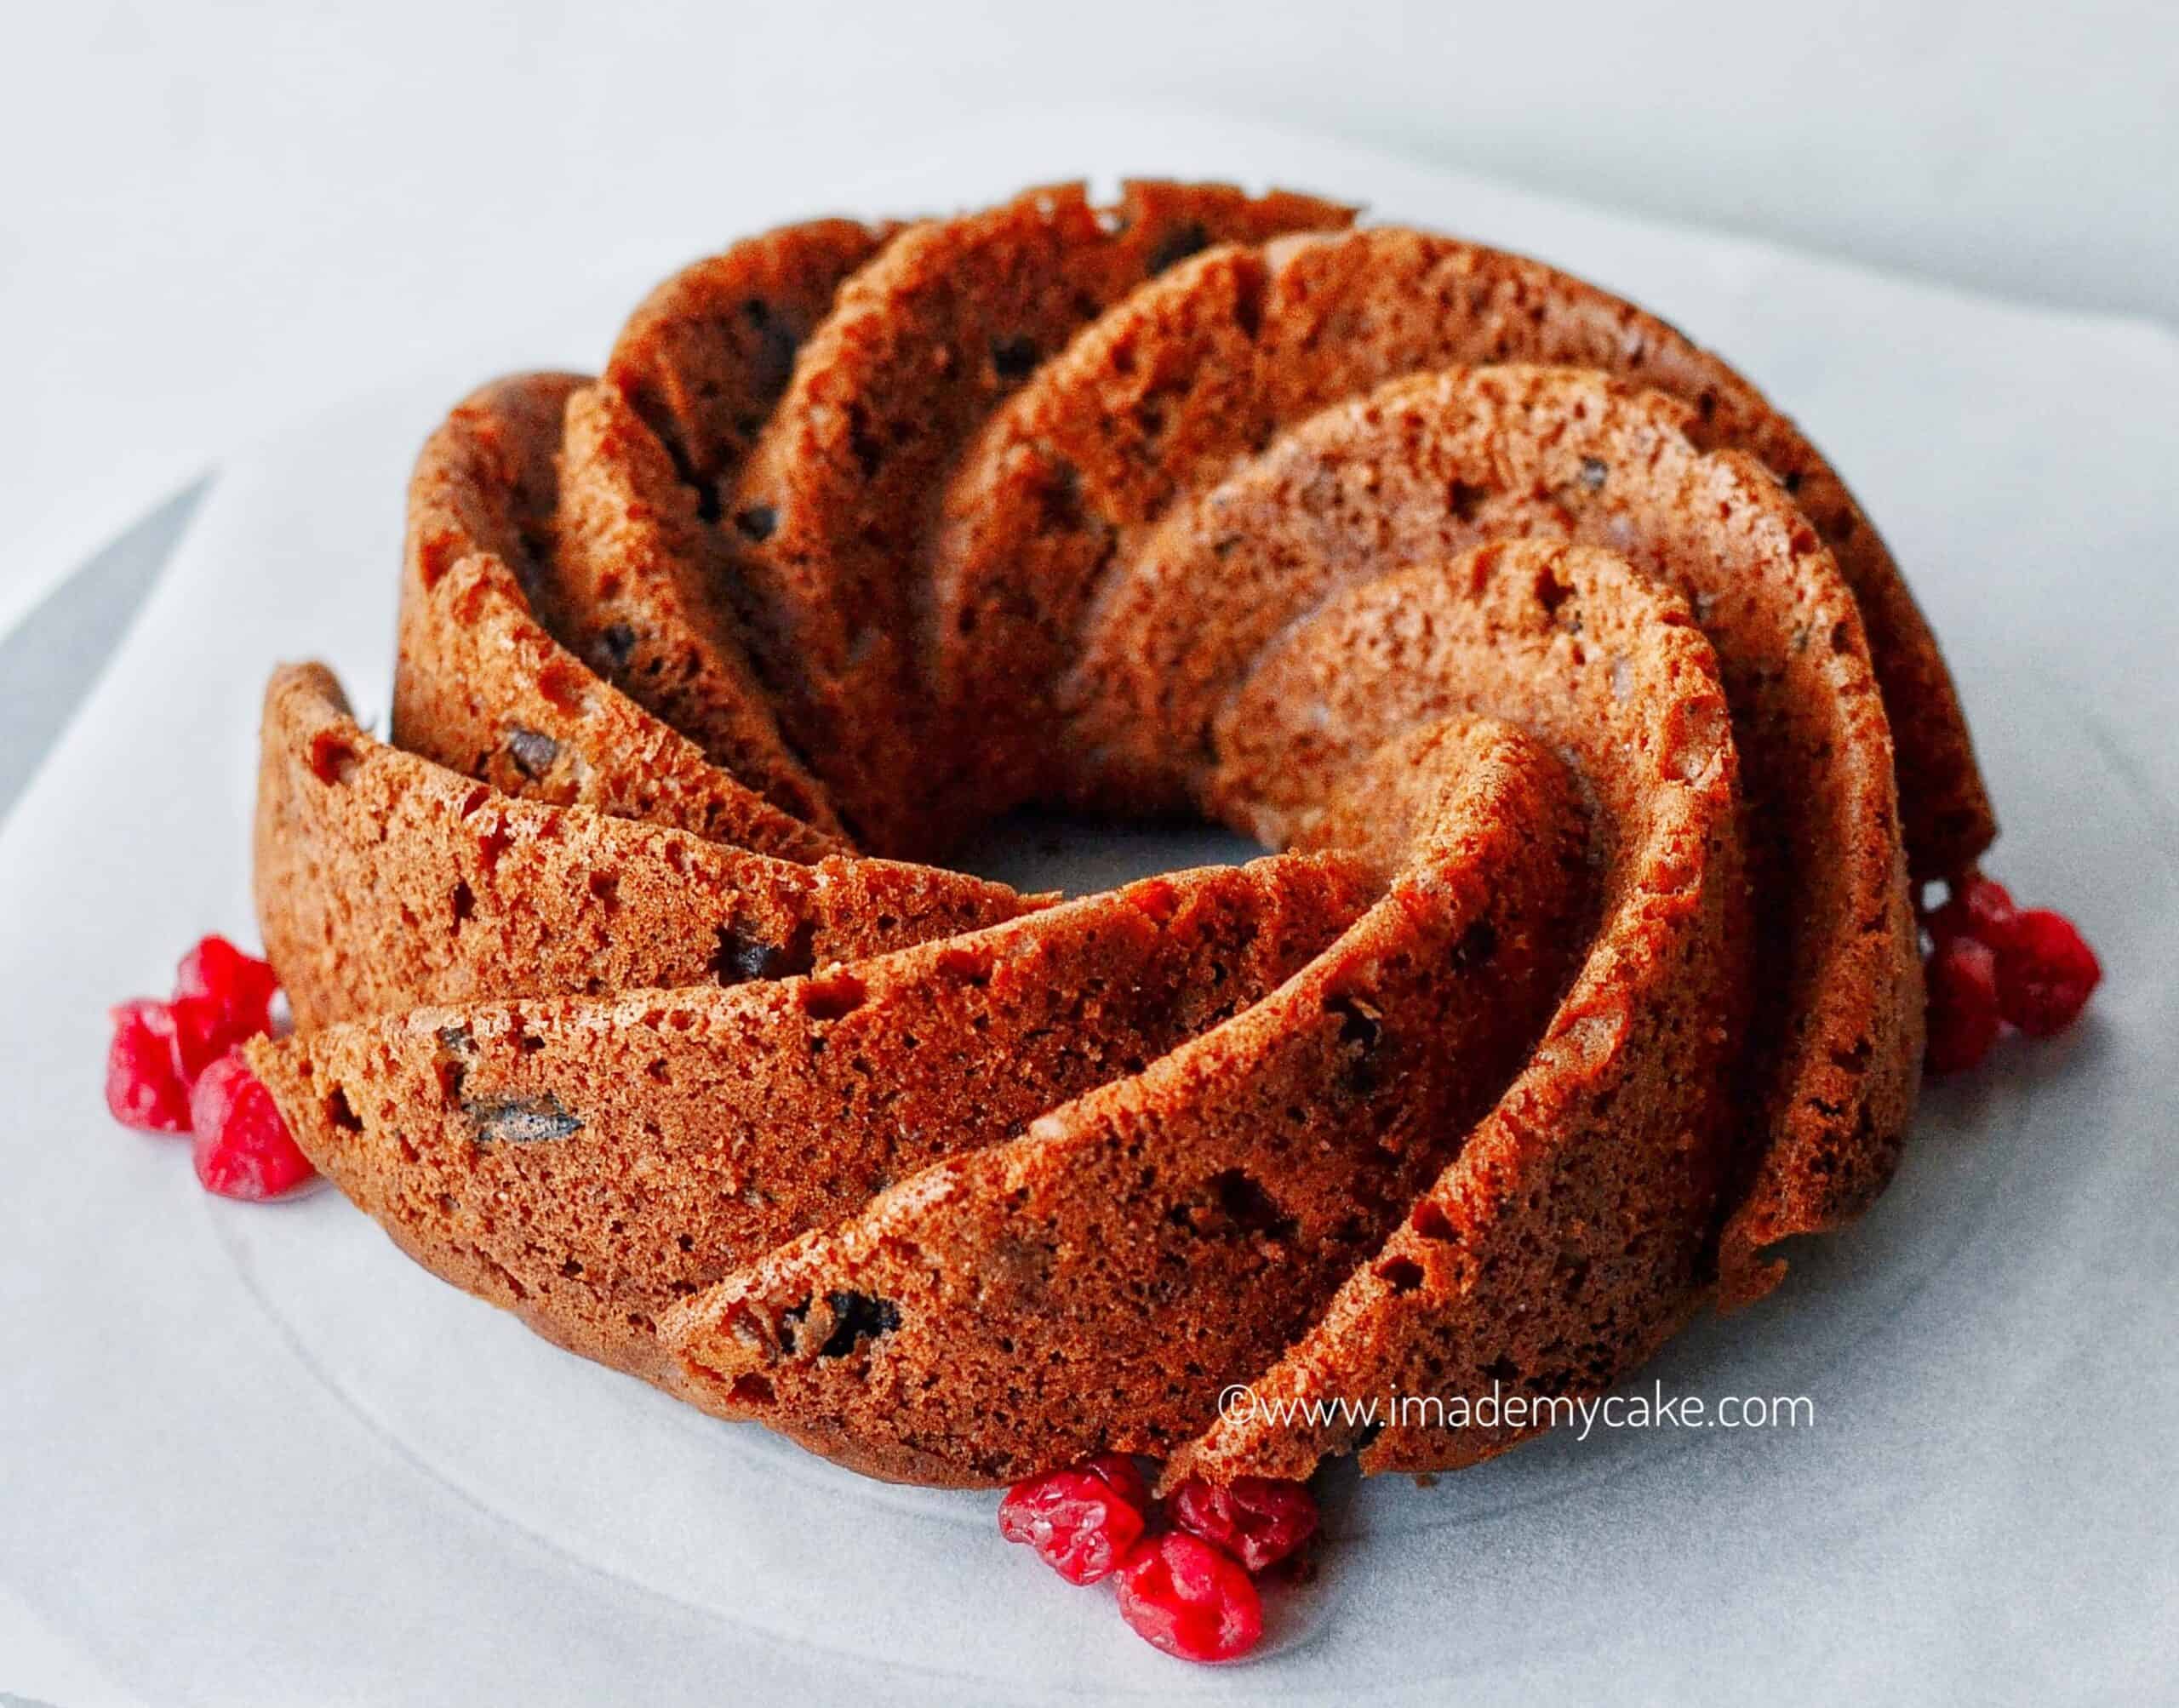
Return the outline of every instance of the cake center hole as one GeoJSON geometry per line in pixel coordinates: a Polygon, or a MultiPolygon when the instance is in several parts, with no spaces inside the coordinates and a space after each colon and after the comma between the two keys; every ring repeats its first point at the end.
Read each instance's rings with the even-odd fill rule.
{"type": "Polygon", "coordinates": [[[1071,897],[1096,894],[1141,878],[1207,865],[1236,865],[1261,856],[1263,848],[1221,825],[1183,819],[1147,821],[1061,814],[1032,808],[1002,817],[955,853],[949,862],[962,870],[1027,891],[1058,890],[1071,897]]]}

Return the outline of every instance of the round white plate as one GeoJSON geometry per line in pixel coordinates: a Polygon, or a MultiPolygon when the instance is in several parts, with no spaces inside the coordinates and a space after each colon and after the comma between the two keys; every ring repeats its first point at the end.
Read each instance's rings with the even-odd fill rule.
{"type": "MultiPolygon", "coordinates": [[[[1135,1641],[1101,1590],[1072,1591],[995,1534],[994,1499],[873,1485],[558,1352],[417,1270],[335,1194],[261,1208],[202,1198],[180,1145],[115,1132],[95,1098],[106,1003],[166,982],[173,954],[207,928],[249,935],[244,863],[255,699],[275,657],[329,657],[366,711],[384,703],[402,479],[446,388],[399,392],[334,411],[230,460],[173,570],[0,843],[0,1043],[12,1108],[0,1217],[0,1586],[123,1687],[156,1702],[689,1700],[809,1694],[936,1701],[1081,1695],[1834,1700],[1873,1693],[1975,1700],[2136,1697],[2167,1691],[2176,1651],[2173,1282],[2179,1221],[2169,1144],[2179,1004],[2169,529],[2141,494],[2167,490],[2179,357],[2153,334],[2044,319],[1758,251],[1528,203],[1393,163],[1227,126],[1130,132],[1167,162],[1375,194],[1387,212],[1513,241],[1664,301],[1801,408],[1865,491],[1950,641],[2008,829],[1993,867],[2026,898],[2072,912],[2105,956],[2108,981],[2085,1025],[1930,1092],[1896,1184],[1851,1234],[1801,1251],[1781,1294],[1742,1317],[1697,1324],[1629,1392],[1808,1402],[1799,1427],[1565,1432],[1433,1487],[1330,1477],[1321,1575],[1273,1598],[1270,1642],[1244,1667],[1190,1670],[1135,1641]]],[[[1010,876],[1090,887],[1233,844],[1077,830],[1055,857],[1032,834],[991,855],[1010,876]]],[[[952,169],[877,205],[940,205],[984,189],[992,139],[952,169]]],[[[593,313],[540,358],[581,361],[611,330],[593,313]]],[[[1017,148],[1006,175],[1032,177],[1051,163],[1017,148]]]]}

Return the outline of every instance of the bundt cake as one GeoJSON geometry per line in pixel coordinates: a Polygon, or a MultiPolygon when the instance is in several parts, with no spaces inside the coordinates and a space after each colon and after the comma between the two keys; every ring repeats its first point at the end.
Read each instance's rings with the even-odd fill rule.
{"type": "Polygon", "coordinates": [[[1826,461],[1742,377],[1651,316],[1542,265],[1297,196],[1157,182],[1102,207],[1067,186],[959,219],[793,226],[696,264],[640,306],[598,377],[535,374],[486,386],[432,435],[411,486],[390,740],[366,734],[322,668],[283,667],[266,694],[255,843],[260,924],[296,1025],[248,1053],[307,1156],[419,1262],[571,1349],[879,1477],[995,1484],[1108,1451],[1157,1455],[1172,1478],[1304,1477],[1325,1456],[1358,1451],[1366,1470],[1450,1469],[1502,1450],[1522,1431],[1273,1402],[1607,1388],[1707,1303],[1743,1306],[1777,1283],[1781,1241],[1841,1228],[1884,1190],[1915,1107],[1924,1011],[1912,883],[1965,874],[1995,830],[1944,662],[1880,538],[1826,461]],[[1215,820],[1271,852],[1072,900],[1025,894],[934,864],[997,816],[1031,804],[1215,820]]]}

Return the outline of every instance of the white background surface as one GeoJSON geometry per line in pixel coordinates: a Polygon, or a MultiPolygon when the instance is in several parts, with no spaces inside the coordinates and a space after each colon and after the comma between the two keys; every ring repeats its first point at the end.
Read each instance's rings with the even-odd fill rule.
{"type": "Polygon", "coordinates": [[[0,621],[165,489],[212,461],[251,426],[455,354],[506,349],[506,305],[569,299],[584,275],[628,258],[655,272],[734,233],[727,207],[814,212],[845,179],[924,150],[932,129],[999,107],[1098,99],[1280,121],[1572,198],[1773,237],[2026,300],[2179,317],[2179,9],[2156,0],[2028,6],[1970,0],[1848,0],[1832,4],[1563,0],[1547,7],[1423,0],[883,3],[560,4],[388,0],[339,9],[283,0],[0,0],[0,621]]]}
{"type": "MultiPolygon", "coordinates": [[[[163,979],[170,951],[209,925],[244,931],[253,710],[267,660],[317,652],[335,662],[365,709],[385,705],[400,475],[442,401],[432,380],[286,425],[230,465],[113,671],[0,837],[0,895],[28,900],[0,936],[0,1685],[67,1702],[422,1702],[781,1699],[821,1675],[831,1699],[982,1700],[1015,1685],[1131,1689],[1148,1698],[1461,1700],[2148,1700],[2169,1688],[2179,1647],[2179,1490],[2170,1425],[2179,1402],[2170,1277],[2179,1271],[2179,1178],[2169,1154],[2179,1013],[2175,641],[2170,472],[2179,437],[2179,341],[2149,328],[2023,312],[1736,244],[1584,214],[1353,152],[1221,127],[1106,119],[1042,133],[969,131],[941,167],[860,187],[898,203],[983,195],[1066,154],[1109,171],[1158,157],[1192,170],[1295,172],[1418,223],[1460,223],[1631,288],[1736,353],[1811,426],[1879,515],[1951,648],[2009,827],[1996,870],[2081,920],[2110,970],[2087,1025],[1930,1097],[1897,1185],[1853,1235],[1804,1254],[1782,1294],[1742,1319],[1698,1325],[1653,1372],[1670,1392],[1811,1395],[1820,1421],[1810,1432],[1550,1439],[1427,1490],[1332,1479],[1327,1572],[1280,1619],[1273,1659],[1240,1671],[1187,1671],[1134,1642],[1099,1593],[1070,1591],[995,1538],[988,1498],[880,1489],[573,1360],[418,1271],[335,1196],[268,1209],[204,1199],[178,1145],[114,1131],[95,1095],[104,1003],[163,979]]],[[[539,357],[601,346],[638,283],[603,271],[535,294],[539,357]]]]}

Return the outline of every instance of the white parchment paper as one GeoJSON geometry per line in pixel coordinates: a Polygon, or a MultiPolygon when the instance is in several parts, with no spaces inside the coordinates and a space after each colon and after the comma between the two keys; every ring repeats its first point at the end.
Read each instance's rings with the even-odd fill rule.
{"type": "MultiPolygon", "coordinates": [[[[386,705],[402,489],[416,444],[477,373],[441,374],[286,427],[235,455],[100,689],[1,837],[0,1602],[117,1693],[160,1703],[712,1701],[801,1697],[942,1701],[1090,1694],[1317,1699],[2141,1699],[2168,1691],[2179,1648],[2179,1170],[2172,1164],[2179,767],[2172,494],[2179,446],[2179,342],[2150,327],[2035,314],[1757,248],[1560,207],[1354,151],[1223,123],[1063,111],[1030,130],[974,130],[838,200],[856,212],[943,209],[1078,171],[1224,174],[1355,196],[1375,212],[1532,251],[1644,300],[1740,363],[1823,443],[1886,530],[1957,665],[2008,830],[1993,865],[2022,895],[2073,912],[2105,956],[2108,979],[2087,1026],[1931,1094],[1897,1185],[1853,1235],[1805,1254],[1782,1293],[1743,1319],[1701,1325],[1640,1380],[1674,1394],[1808,1396],[1813,1428],[1558,1437],[1430,1488],[1333,1478],[1323,1577],[1278,1601],[1264,1658],[1216,1672],[1168,1662],[1125,1632],[1103,1591],[1073,1591],[996,1537],[991,1498],[879,1488],[569,1357],[415,1269],[336,1195],[264,1208],[203,1197],[180,1144],[120,1132],[98,1098],[108,1002],[167,985],[174,955],[208,928],[250,938],[246,847],[257,697],[275,659],[326,658],[368,717],[386,705]]],[[[536,365],[595,366],[646,277],[586,277],[537,280],[538,332],[507,340],[536,365]]],[[[796,209],[722,181],[690,223],[691,254],[796,209]]],[[[1159,850],[1136,843],[1013,867],[1092,883],[1159,850]]]]}

